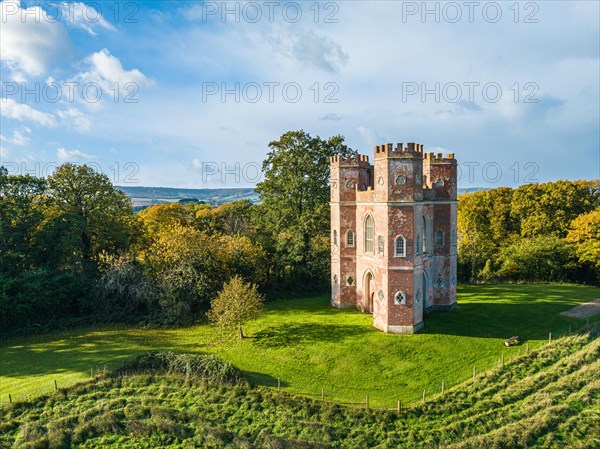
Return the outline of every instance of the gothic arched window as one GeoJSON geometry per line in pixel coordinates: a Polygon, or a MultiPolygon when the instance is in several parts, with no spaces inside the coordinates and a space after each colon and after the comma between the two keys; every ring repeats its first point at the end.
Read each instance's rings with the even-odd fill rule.
{"type": "Polygon", "coordinates": [[[355,243],[355,236],[353,231],[352,230],[348,230],[346,234],[346,245],[349,247],[354,247],[355,243]]]}
{"type": "Polygon", "coordinates": [[[406,242],[403,236],[397,236],[395,240],[395,256],[398,257],[405,257],[406,255],[406,242]]]}
{"type": "Polygon", "coordinates": [[[337,245],[337,232],[335,229],[333,232],[333,244],[336,245],[337,245]]]}
{"type": "Polygon", "coordinates": [[[364,252],[369,253],[374,253],[374,221],[372,215],[367,215],[365,219],[364,234],[364,252]]]}
{"type": "Polygon", "coordinates": [[[422,217],[423,223],[423,245],[422,249],[423,253],[427,252],[428,249],[427,244],[427,224],[425,216],[422,217]]]}
{"type": "Polygon", "coordinates": [[[435,247],[438,248],[442,248],[444,245],[444,232],[441,230],[437,230],[435,233],[435,247]]]}

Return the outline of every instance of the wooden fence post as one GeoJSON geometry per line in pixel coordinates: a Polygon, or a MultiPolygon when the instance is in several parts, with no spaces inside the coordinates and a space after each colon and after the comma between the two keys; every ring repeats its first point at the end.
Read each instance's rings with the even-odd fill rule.
{"type": "Polygon", "coordinates": [[[277,389],[280,390],[281,386],[280,380],[278,377],[277,382],[277,389]]]}
{"type": "Polygon", "coordinates": [[[529,345],[530,344],[526,343],[526,354],[530,353],[529,352],[529,345]]]}
{"type": "Polygon", "coordinates": [[[12,398],[11,394],[8,394],[9,399],[9,403],[12,404],[12,398]]]}
{"type": "Polygon", "coordinates": [[[441,388],[441,392],[442,396],[444,394],[445,386],[445,382],[446,381],[442,380],[441,388]]]}
{"type": "Polygon", "coordinates": [[[423,390],[423,394],[422,399],[424,403],[426,396],[426,389],[423,390]]]}
{"type": "Polygon", "coordinates": [[[54,380],[54,385],[56,393],[58,390],[57,382],[58,381],[54,380]]]}
{"type": "Polygon", "coordinates": [[[397,403],[397,407],[398,415],[401,415],[402,407],[401,400],[398,400],[397,403]]]}
{"type": "Polygon", "coordinates": [[[550,331],[549,336],[549,344],[552,340],[552,334],[550,331]]]}

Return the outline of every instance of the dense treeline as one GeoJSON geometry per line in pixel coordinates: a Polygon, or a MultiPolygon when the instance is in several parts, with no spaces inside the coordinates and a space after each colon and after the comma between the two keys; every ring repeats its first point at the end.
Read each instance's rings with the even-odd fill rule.
{"type": "MultiPolygon", "coordinates": [[[[301,131],[289,132],[269,144],[270,150],[263,164],[264,181],[256,185],[262,204],[239,201],[215,207],[191,202],[152,206],[134,215],[130,200],[104,176],[87,166],[63,165],[46,179],[10,175],[0,168],[0,325],[3,332],[25,330],[59,320],[86,317],[93,320],[141,321],[180,324],[201,317],[224,284],[235,275],[260,287],[262,291],[272,295],[282,291],[326,290],[329,283],[329,156],[352,153],[340,135],[324,140],[301,131]]],[[[459,202],[459,274],[463,281],[511,280],[516,281],[574,281],[595,282],[600,271],[600,181],[561,181],[554,183],[525,185],[516,189],[502,188],[463,195],[459,202]]]]}
{"type": "Polygon", "coordinates": [[[458,212],[458,241],[459,277],[464,281],[488,281],[492,280],[515,281],[561,281],[596,282],[600,273],[600,180],[590,181],[564,181],[524,185],[515,189],[504,187],[462,195],[459,199],[458,212]]]}
{"type": "Polygon", "coordinates": [[[93,320],[145,321],[179,324],[195,319],[207,310],[210,301],[230,278],[238,275],[273,294],[281,290],[321,290],[327,287],[329,264],[328,158],[334,154],[350,152],[339,135],[326,140],[296,130],[269,144],[270,150],[263,166],[264,181],[257,186],[262,203],[253,207],[249,201],[238,201],[214,208],[206,204],[188,203],[153,206],[135,215],[130,200],[103,175],[86,166],[62,165],[47,179],[9,175],[5,169],[0,170],[0,325],[3,332],[22,330],[67,318],[88,317],[93,320]]]}

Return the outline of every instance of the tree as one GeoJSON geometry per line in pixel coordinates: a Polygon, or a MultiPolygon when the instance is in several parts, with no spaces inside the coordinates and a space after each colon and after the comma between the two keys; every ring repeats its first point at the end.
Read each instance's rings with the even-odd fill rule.
{"type": "Polygon", "coordinates": [[[572,222],[565,240],[575,246],[575,251],[580,263],[585,264],[589,264],[595,271],[600,281],[600,206],[593,211],[579,216],[572,222]]]}
{"type": "Polygon", "coordinates": [[[270,241],[262,244],[274,253],[276,275],[281,278],[286,276],[302,281],[316,283],[321,279],[327,279],[327,270],[309,271],[310,266],[315,266],[314,259],[322,255],[312,253],[311,248],[315,247],[313,240],[329,234],[330,222],[329,202],[330,198],[329,181],[329,157],[338,154],[346,155],[355,153],[344,144],[344,138],[338,135],[325,140],[300,130],[287,132],[279,140],[268,143],[270,150],[262,166],[264,181],[258,183],[256,189],[263,203],[254,208],[255,221],[259,224],[262,232],[270,236],[270,241]]]}
{"type": "Polygon", "coordinates": [[[528,184],[521,186],[515,190],[512,200],[511,215],[520,225],[520,233],[522,237],[532,237],[551,234],[562,238],[566,236],[570,223],[580,214],[589,212],[600,205],[600,181],[571,181],[561,180],[561,181],[538,184],[528,184]]]}
{"type": "Polygon", "coordinates": [[[257,284],[244,283],[241,276],[236,275],[229,280],[215,299],[211,303],[211,308],[207,315],[210,321],[215,325],[223,329],[230,329],[238,327],[240,338],[244,338],[242,326],[248,321],[261,315],[264,310],[263,297],[259,294],[257,284]]]}
{"type": "Polygon", "coordinates": [[[572,247],[562,239],[553,235],[519,239],[501,250],[497,260],[500,267],[496,275],[501,279],[508,280],[534,282],[546,282],[565,281],[571,278],[576,266],[572,247]]]}
{"type": "Polygon", "coordinates": [[[97,172],[87,165],[62,164],[48,179],[48,207],[50,215],[67,217],[71,223],[76,223],[79,242],[84,263],[92,261],[102,252],[115,253],[126,250],[139,233],[139,223],[137,218],[133,213],[131,202],[124,192],[114,187],[107,176],[97,172]]]}
{"type": "Polygon", "coordinates": [[[143,223],[148,236],[152,239],[157,238],[161,231],[174,226],[191,226],[195,224],[197,213],[206,210],[210,211],[212,206],[196,202],[188,203],[180,203],[153,205],[139,212],[139,216],[143,223]]]}
{"type": "Polygon", "coordinates": [[[9,175],[4,167],[0,167],[0,270],[4,270],[17,273],[27,269],[35,262],[34,235],[38,227],[43,220],[43,210],[42,206],[46,185],[45,180],[27,175],[22,176],[16,175],[9,175]]]}

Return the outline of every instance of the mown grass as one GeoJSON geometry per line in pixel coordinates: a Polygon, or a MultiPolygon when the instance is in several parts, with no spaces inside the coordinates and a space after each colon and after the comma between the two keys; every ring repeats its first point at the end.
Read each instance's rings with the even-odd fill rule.
{"type": "MultiPolygon", "coordinates": [[[[90,371],[103,367],[114,368],[130,357],[148,350],[166,350],[215,354],[240,368],[257,384],[275,386],[279,378],[283,390],[320,397],[323,387],[326,398],[342,403],[363,403],[367,394],[372,407],[393,407],[398,399],[406,403],[414,403],[420,400],[424,388],[429,396],[440,390],[442,379],[448,388],[471,377],[474,365],[478,372],[495,367],[503,353],[506,360],[524,351],[527,343],[532,350],[548,340],[550,331],[555,337],[582,325],[581,321],[561,316],[559,312],[567,310],[582,302],[600,297],[600,289],[588,286],[553,284],[511,284],[507,285],[466,285],[459,288],[460,309],[454,312],[431,314],[422,333],[411,336],[386,335],[372,328],[372,318],[353,310],[332,310],[327,296],[271,302],[265,315],[247,325],[244,332],[251,336],[243,341],[225,339],[206,324],[176,329],[145,329],[126,327],[83,328],[27,338],[16,338],[3,342],[0,348],[0,399],[5,403],[10,393],[15,402],[53,391],[55,379],[61,388],[90,378],[90,371]],[[507,349],[501,342],[513,335],[519,335],[525,344],[507,349]]],[[[596,316],[590,321],[598,322],[600,317],[596,316]]]]}
{"type": "Polygon", "coordinates": [[[139,447],[266,448],[436,448],[474,449],[525,448],[597,448],[600,444],[600,342],[596,328],[593,333],[562,338],[451,389],[442,396],[402,411],[359,409],[291,395],[262,387],[251,387],[246,383],[225,385],[177,375],[149,374],[126,376],[107,375],[34,401],[6,407],[0,412],[0,448],[135,448],[139,447]]]}

